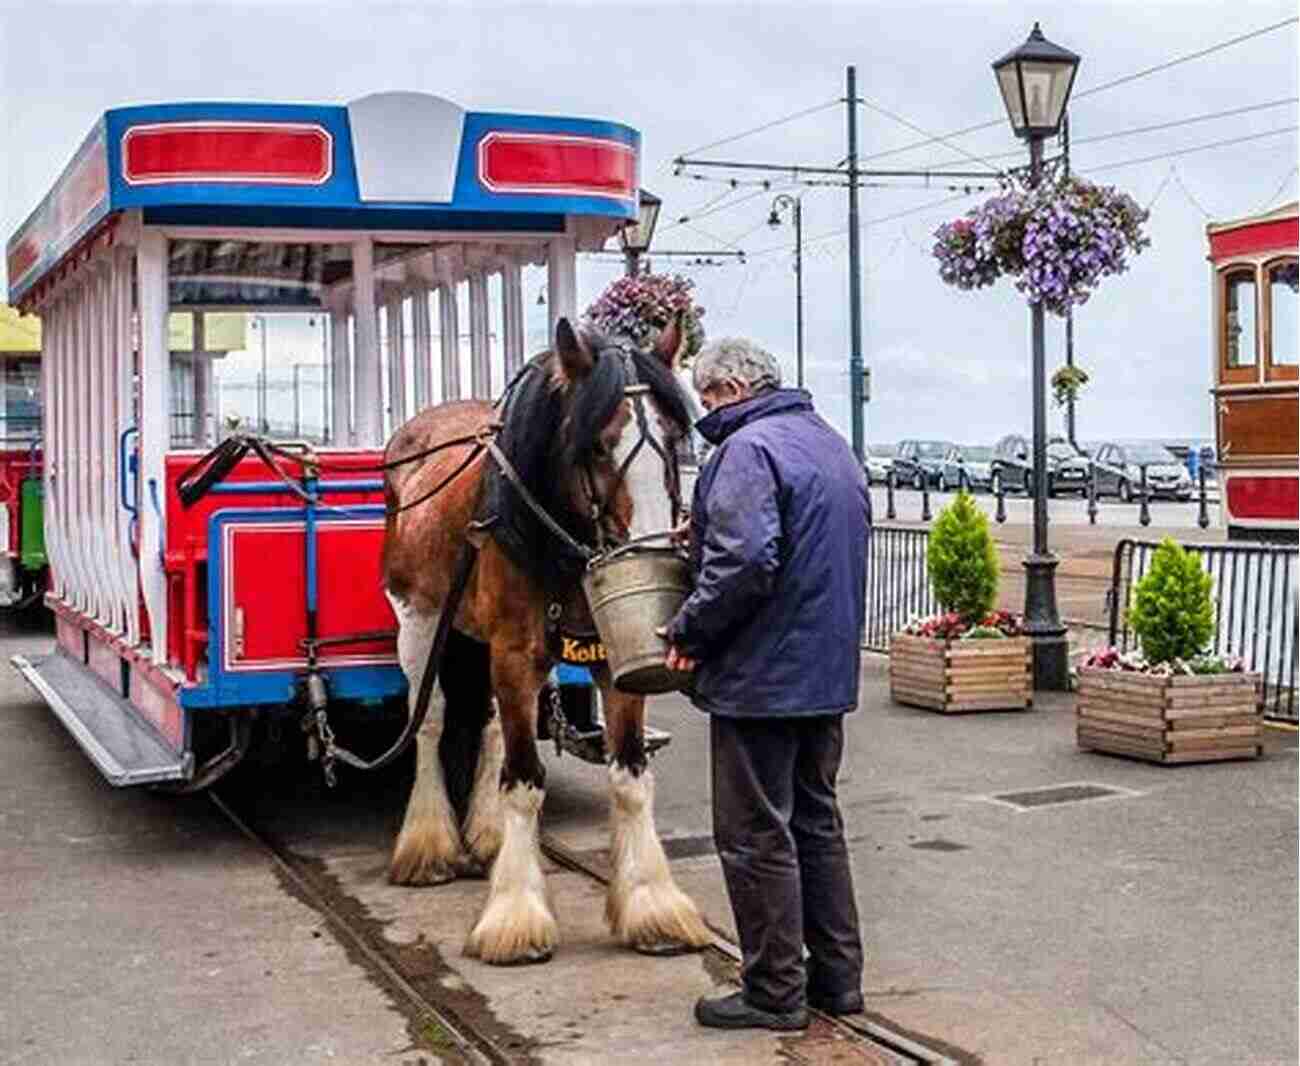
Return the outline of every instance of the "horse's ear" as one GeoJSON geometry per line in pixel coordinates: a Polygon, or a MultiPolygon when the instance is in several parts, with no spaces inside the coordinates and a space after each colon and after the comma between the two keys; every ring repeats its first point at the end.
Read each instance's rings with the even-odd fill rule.
{"type": "Polygon", "coordinates": [[[566,377],[572,380],[578,380],[589,374],[594,364],[594,356],[579,332],[574,329],[567,317],[560,317],[556,325],[555,350],[566,377]]]}
{"type": "Polygon", "coordinates": [[[686,332],[683,321],[683,312],[679,311],[660,332],[655,344],[653,351],[670,369],[676,369],[683,349],[686,332]]]}

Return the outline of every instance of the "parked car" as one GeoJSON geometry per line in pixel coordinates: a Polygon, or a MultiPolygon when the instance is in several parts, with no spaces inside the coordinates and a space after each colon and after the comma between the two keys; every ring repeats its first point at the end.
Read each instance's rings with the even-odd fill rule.
{"type": "Polygon", "coordinates": [[[885,484],[893,461],[894,449],[887,445],[872,445],[867,447],[867,453],[864,458],[864,467],[868,485],[885,484]]]}
{"type": "Polygon", "coordinates": [[[1191,500],[1193,493],[1192,481],[1185,467],[1163,446],[1151,444],[1129,444],[1110,442],[1100,446],[1095,453],[1097,488],[1098,495],[1115,495],[1125,502],[1135,499],[1140,491],[1142,467],[1146,467],[1148,495],[1152,498],[1164,497],[1181,500],[1191,500]]]}
{"type": "Polygon", "coordinates": [[[954,445],[948,449],[940,466],[939,475],[939,486],[944,492],[961,488],[973,489],[977,487],[988,487],[991,479],[991,461],[994,448],[985,446],[954,445]]]}
{"type": "Polygon", "coordinates": [[[1048,466],[1048,476],[1047,491],[1049,497],[1065,492],[1076,492],[1083,496],[1087,496],[1090,470],[1088,455],[1064,439],[1060,438],[1047,444],[1048,466]]]}
{"type": "Polygon", "coordinates": [[[990,490],[995,493],[1000,492],[1022,491],[1027,495],[1032,494],[1032,476],[1031,451],[1028,439],[1020,434],[1010,434],[1001,438],[994,446],[990,466],[990,490]]]}
{"type": "Polygon", "coordinates": [[[893,459],[893,467],[897,485],[909,484],[919,491],[926,480],[932,485],[938,484],[940,466],[946,453],[953,446],[952,442],[937,440],[905,440],[900,443],[893,459]]]}

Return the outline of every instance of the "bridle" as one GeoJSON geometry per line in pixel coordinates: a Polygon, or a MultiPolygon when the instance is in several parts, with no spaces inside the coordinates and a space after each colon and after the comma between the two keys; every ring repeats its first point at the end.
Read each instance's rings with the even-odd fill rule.
{"type": "MultiPolygon", "coordinates": [[[[672,525],[676,526],[684,511],[681,496],[680,454],[677,449],[666,449],[650,430],[644,399],[651,391],[650,385],[640,381],[631,349],[619,344],[617,350],[622,361],[625,377],[623,396],[631,401],[639,437],[619,466],[610,492],[602,499],[596,490],[595,478],[590,462],[584,462],[582,469],[598,553],[606,550],[605,523],[620,488],[626,479],[629,469],[644,446],[648,445],[660,459],[664,470],[664,482],[672,507],[672,525]]],[[[689,443],[689,435],[682,438],[689,443]]]]}

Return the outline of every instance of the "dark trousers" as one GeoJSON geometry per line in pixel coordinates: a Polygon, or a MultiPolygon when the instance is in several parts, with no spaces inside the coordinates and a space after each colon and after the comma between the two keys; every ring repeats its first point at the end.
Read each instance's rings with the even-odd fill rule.
{"type": "Polygon", "coordinates": [[[843,750],[842,714],[803,718],[743,719],[711,717],[713,830],[743,954],[742,978],[746,1000],[763,1009],[788,1010],[804,1004],[806,991],[828,998],[861,989],[863,953],[842,818],[836,798],[836,781],[843,750]],[[803,959],[804,944],[808,950],[807,967],[803,959]]]}

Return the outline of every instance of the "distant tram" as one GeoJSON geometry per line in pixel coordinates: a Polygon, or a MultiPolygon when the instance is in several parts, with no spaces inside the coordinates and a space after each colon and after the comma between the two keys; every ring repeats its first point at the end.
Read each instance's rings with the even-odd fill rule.
{"type": "Polygon", "coordinates": [[[0,304],[0,436],[0,608],[22,608],[38,602],[44,590],[47,574],[43,524],[43,490],[41,474],[40,370],[41,340],[39,320],[19,317],[14,309],[0,304]]]}
{"type": "Polygon", "coordinates": [[[1297,331],[1297,205],[1296,201],[1261,215],[1206,226],[1211,268],[1213,397],[1218,472],[1223,516],[1230,539],[1296,542],[1299,527],[1300,481],[1297,471],[1298,402],[1297,331]]]}

